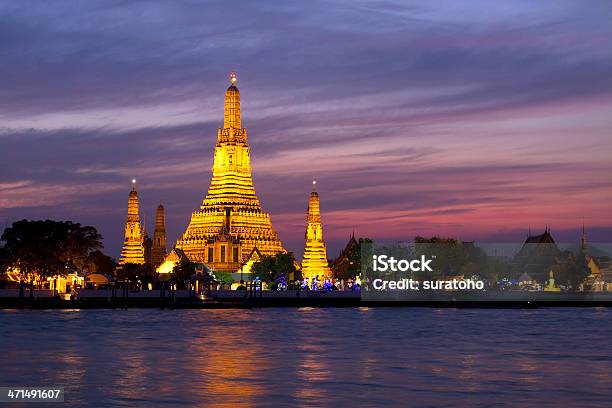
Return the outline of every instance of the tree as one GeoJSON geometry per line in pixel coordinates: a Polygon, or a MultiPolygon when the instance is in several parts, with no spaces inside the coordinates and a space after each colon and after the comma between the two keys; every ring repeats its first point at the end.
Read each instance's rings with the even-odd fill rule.
{"type": "Polygon", "coordinates": [[[191,277],[195,274],[196,264],[192,262],[185,258],[182,258],[173,268],[171,280],[177,284],[178,288],[183,289],[187,287],[186,282],[190,281],[191,277]]]}
{"type": "Polygon", "coordinates": [[[143,264],[139,266],[138,273],[138,277],[143,287],[148,287],[149,284],[154,285],[157,283],[157,279],[158,275],[153,265],[146,263],[148,264],[143,264]]]}
{"type": "Polygon", "coordinates": [[[267,255],[263,256],[260,260],[254,263],[251,269],[252,274],[259,277],[262,281],[271,282],[279,278],[283,273],[286,276],[292,274],[296,275],[295,260],[292,253],[279,252],[273,256],[267,255]]]}
{"type": "Polygon", "coordinates": [[[273,280],[273,276],[274,262],[273,256],[267,255],[263,255],[259,261],[254,262],[251,268],[251,273],[254,277],[258,277],[264,281],[269,281],[273,280]]]}
{"type": "Polygon", "coordinates": [[[141,264],[127,263],[122,265],[116,270],[115,275],[115,280],[119,281],[128,282],[132,285],[134,285],[138,282],[139,278],[141,264]]]}
{"type": "Polygon", "coordinates": [[[578,290],[580,286],[589,275],[590,271],[584,256],[576,256],[569,251],[563,251],[560,256],[561,259],[560,264],[558,278],[558,282],[568,286],[574,290],[578,290]]]}
{"type": "Polygon", "coordinates": [[[66,257],[67,262],[71,263],[74,268],[81,270],[85,267],[91,253],[95,251],[100,252],[99,249],[103,247],[102,242],[102,237],[93,226],[82,226],[77,223],[75,224],[69,221],[56,224],[61,231],[61,239],[60,243],[63,248],[63,256],[66,257]]]}
{"type": "Polygon", "coordinates": [[[467,253],[465,245],[453,238],[448,238],[435,236],[431,238],[425,238],[416,236],[415,240],[417,255],[425,255],[428,259],[432,259],[431,266],[434,272],[422,272],[419,279],[444,278],[448,276],[454,276],[459,274],[462,267],[467,262],[467,253]]]}
{"type": "Polygon", "coordinates": [[[0,239],[4,244],[4,264],[17,268],[24,277],[31,282],[43,282],[47,276],[64,275],[75,269],[80,269],[85,265],[87,258],[92,251],[102,248],[102,238],[95,228],[68,221],[33,221],[23,219],[12,224],[12,226],[5,229],[0,239]]]}
{"type": "Polygon", "coordinates": [[[3,247],[5,246],[0,246],[0,274],[1,274],[8,270],[9,267],[11,266],[8,261],[8,255],[9,257],[8,251],[3,247]]]}
{"type": "Polygon", "coordinates": [[[231,275],[230,273],[224,272],[214,272],[214,276],[215,280],[223,284],[230,285],[234,282],[234,280],[231,275]]]}
{"type": "Polygon", "coordinates": [[[116,263],[114,259],[104,254],[99,250],[95,250],[89,254],[86,260],[83,270],[87,272],[87,274],[92,274],[113,275],[116,268],[116,263]]]}

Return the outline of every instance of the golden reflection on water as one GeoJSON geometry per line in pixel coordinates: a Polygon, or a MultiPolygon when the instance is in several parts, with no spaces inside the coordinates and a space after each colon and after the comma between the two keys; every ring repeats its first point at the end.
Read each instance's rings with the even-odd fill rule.
{"type": "Polygon", "coordinates": [[[300,359],[297,373],[300,386],[295,390],[295,397],[301,400],[321,400],[325,395],[325,388],[322,384],[330,379],[330,375],[324,348],[320,344],[312,343],[305,343],[298,346],[302,358],[300,359]]]}
{"type": "Polygon", "coordinates": [[[250,330],[234,326],[230,329],[226,327],[209,327],[201,333],[195,333],[198,340],[191,345],[188,352],[191,356],[191,370],[193,374],[193,395],[197,400],[205,401],[205,406],[222,408],[251,406],[266,390],[262,388],[256,379],[264,377],[269,364],[269,356],[265,354],[266,344],[259,344],[259,336],[250,334],[250,330]]]}
{"type": "Polygon", "coordinates": [[[64,386],[65,392],[65,398],[69,398],[73,402],[81,402],[78,397],[80,385],[82,384],[85,376],[89,367],[78,349],[67,352],[61,352],[54,356],[53,358],[57,364],[54,364],[55,370],[54,377],[56,377],[55,383],[64,386]]]}
{"type": "Polygon", "coordinates": [[[533,357],[528,354],[522,354],[515,357],[513,362],[511,363],[513,366],[517,366],[518,371],[520,372],[520,378],[521,382],[531,385],[539,384],[542,380],[542,369],[541,365],[536,362],[533,357]]]}
{"type": "Polygon", "coordinates": [[[118,393],[120,397],[137,399],[142,397],[147,376],[147,366],[142,353],[123,353],[119,361],[120,375],[117,382],[118,384],[118,393]]]}
{"type": "Polygon", "coordinates": [[[83,357],[79,355],[64,353],[59,353],[57,356],[58,365],[57,366],[58,376],[62,383],[71,384],[77,384],[81,382],[88,368],[83,363],[83,357]]]}

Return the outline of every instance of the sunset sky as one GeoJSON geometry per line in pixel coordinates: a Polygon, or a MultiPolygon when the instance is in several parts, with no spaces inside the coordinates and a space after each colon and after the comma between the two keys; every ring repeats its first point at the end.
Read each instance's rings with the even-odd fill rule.
{"type": "Polygon", "coordinates": [[[152,1],[60,2],[9,1],[0,3],[0,219],[3,225],[19,219],[68,219],[97,227],[105,237],[106,253],[119,257],[131,178],[137,178],[142,212],[152,233],[155,208],[161,199],[167,210],[168,242],[172,243],[186,227],[192,211],[199,207],[210,181],[213,149],[223,117],[223,98],[231,69],[236,71],[242,99],[242,118],[250,139],[255,188],[283,243],[302,256],[306,208],[312,179],[317,178],[329,258],[336,256],[354,228],[358,236],[407,239],[417,235],[451,235],[466,240],[523,241],[528,229],[541,232],[548,223],[557,241],[578,241],[583,216],[592,241],[612,242],[612,4],[608,1],[507,1],[367,2],[345,1],[228,2],[152,1]]]}

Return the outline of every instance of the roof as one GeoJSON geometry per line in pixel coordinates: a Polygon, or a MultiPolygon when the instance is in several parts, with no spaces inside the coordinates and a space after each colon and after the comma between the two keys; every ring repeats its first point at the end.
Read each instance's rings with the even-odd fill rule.
{"type": "Polygon", "coordinates": [[[96,284],[108,284],[109,282],[108,278],[105,276],[101,274],[91,274],[87,276],[87,281],[96,284]]]}
{"type": "Polygon", "coordinates": [[[549,229],[546,229],[545,232],[539,235],[532,236],[528,236],[525,242],[526,243],[555,243],[555,242],[551,234],[549,229]]]}
{"type": "Polygon", "coordinates": [[[360,246],[358,242],[355,238],[354,234],[352,234],[350,238],[345,247],[341,253],[341,255],[344,255],[356,249],[360,246]]]}
{"type": "Polygon", "coordinates": [[[255,245],[244,261],[244,263],[246,263],[252,259],[255,262],[260,261],[262,257],[261,253],[257,247],[255,245]]]}
{"type": "Polygon", "coordinates": [[[166,260],[177,262],[179,262],[183,260],[188,260],[189,262],[189,259],[181,248],[173,247],[170,251],[166,258],[166,260]]]}

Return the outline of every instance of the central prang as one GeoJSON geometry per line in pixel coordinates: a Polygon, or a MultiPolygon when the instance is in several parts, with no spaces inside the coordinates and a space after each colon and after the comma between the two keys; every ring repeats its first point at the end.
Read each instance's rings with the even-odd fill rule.
{"type": "Polygon", "coordinates": [[[251,264],[264,255],[272,255],[286,251],[273,228],[268,213],[263,212],[252,181],[250,154],[246,129],[241,126],[240,92],[235,85],[236,77],[233,72],[230,76],[231,83],[225,94],[223,127],[218,129],[217,143],[215,147],[210,187],[198,211],[193,212],[189,225],[169,256],[169,260],[178,261],[183,255],[192,262],[204,263],[216,271],[233,273],[238,272],[249,273],[251,264]]]}

